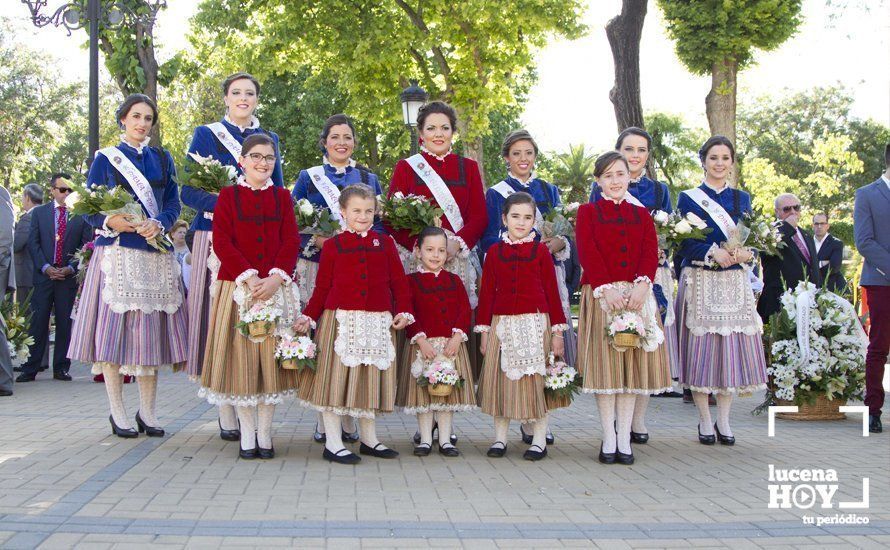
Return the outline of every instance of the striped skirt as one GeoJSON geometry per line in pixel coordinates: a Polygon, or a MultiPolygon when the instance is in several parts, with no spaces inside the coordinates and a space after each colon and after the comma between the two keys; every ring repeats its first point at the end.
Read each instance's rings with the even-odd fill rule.
{"type": "Polygon", "coordinates": [[[190,323],[188,343],[187,372],[190,378],[195,379],[201,377],[205,346],[208,330],[210,302],[209,291],[211,280],[211,274],[207,266],[207,262],[210,251],[210,231],[196,231],[194,237],[193,248],[191,252],[191,267],[188,298],[188,316],[190,323]]]}
{"type": "Polygon", "coordinates": [[[653,353],[637,348],[619,352],[612,346],[607,335],[607,315],[601,305],[601,300],[593,296],[593,289],[588,285],[583,286],[581,299],[579,325],[579,352],[577,368],[583,379],[583,393],[614,394],[628,393],[648,395],[669,391],[672,387],[669,364],[665,348],[662,344],[653,353]]]}
{"type": "Polygon", "coordinates": [[[349,367],[343,364],[333,349],[339,327],[334,310],[325,310],[318,323],[315,338],[317,346],[317,363],[316,370],[304,369],[298,373],[299,398],[305,406],[321,411],[356,417],[374,418],[377,414],[393,412],[396,390],[397,369],[395,359],[387,370],[380,371],[376,366],[364,365],[349,367]]]}
{"type": "Polygon", "coordinates": [[[674,289],[675,285],[672,276],[671,267],[659,266],[656,281],[661,285],[667,301],[667,307],[668,311],[663,328],[665,343],[665,347],[670,365],[671,378],[675,380],[679,378],[680,365],[679,364],[679,338],[677,330],[676,311],[676,301],[674,297],[674,289]]]}
{"type": "MultiPolygon", "coordinates": [[[[478,388],[478,401],[482,412],[495,417],[503,417],[524,422],[532,422],[547,415],[548,409],[544,388],[544,377],[538,374],[522,376],[519,380],[510,380],[500,367],[501,348],[496,329],[500,316],[494,315],[488,335],[488,341],[478,388]]],[[[543,335],[529,335],[529,337],[543,337],[545,357],[550,353],[550,330],[548,325],[543,335]]]]}
{"type": "Polygon", "coordinates": [[[198,396],[214,405],[255,406],[259,404],[276,404],[281,402],[283,397],[293,395],[296,386],[297,372],[280,368],[275,357],[276,338],[270,337],[259,343],[253,343],[235,327],[239,320],[238,306],[232,297],[236,286],[234,282],[220,280],[211,299],[209,327],[202,368],[201,385],[198,396]]]}
{"type": "Polygon", "coordinates": [[[457,372],[464,380],[464,386],[459,389],[455,388],[450,395],[446,397],[430,396],[427,387],[417,385],[416,380],[411,373],[411,365],[417,357],[419,347],[415,344],[407,344],[401,358],[398,373],[398,384],[395,405],[401,407],[406,414],[415,414],[436,411],[468,411],[477,409],[475,390],[475,382],[470,364],[466,344],[461,345],[454,361],[457,372]]]}
{"type": "Polygon", "coordinates": [[[684,275],[687,270],[697,268],[685,268],[681,274],[677,299],[677,328],[679,336],[680,383],[693,391],[708,393],[746,395],[766,387],[767,375],[762,339],[760,334],[749,335],[739,332],[732,332],[728,336],[712,333],[696,336],[686,327],[686,302],[687,282],[684,275]]]}
{"type": "Polygon", "coordinates": [[[155,374],[159,368],[171,368],[176,371],[185,367],[188,335],[186,308],[180,307],[173,315],[158,310],[149,314],[139,310],[114,313],[101,297],[105,277],[101,266],[106,247],[97,246],[89,263],[81,294],[76,317],[73,322],[71,338],[67,355],[70,359],[93,364],[92,374],[101,374],[103,365],[118,365],[122,375],[150,376],[155,374]]]}

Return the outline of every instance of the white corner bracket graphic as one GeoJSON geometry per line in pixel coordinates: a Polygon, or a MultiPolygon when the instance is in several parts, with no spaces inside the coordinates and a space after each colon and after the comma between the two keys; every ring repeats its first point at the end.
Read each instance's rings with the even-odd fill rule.
{"type": "Polygon", "coordinates": [[[869,407],[864,405],[858,406],[840,406],[839,409],[840,412],[849,413],[860,413],[862,416],[862,437],[869,437],[868,425],[868,421],[869,407]]]}
{"type": "Polygon", "coordinates": [[[768,406],[768,437],[775,437],[775,413],[798,413],[798,406],[768,406]]]}

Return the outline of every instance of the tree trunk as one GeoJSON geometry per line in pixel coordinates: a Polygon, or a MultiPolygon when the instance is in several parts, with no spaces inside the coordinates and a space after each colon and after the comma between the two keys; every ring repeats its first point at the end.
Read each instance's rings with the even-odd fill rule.
{"type": "MultiPolygon", "coordinates": [[[[159,67],[155,55],[154,47],[153,30],[154,21],[153,20],[146,24],[139,22],[136,23],[136,34],[137,56],[145,78],[145,83],[142,92],[153,100],[157,105],[158,77],[159,67]]],[[[161,139],[160,128],[152,132],[150,145],[155,146],[161,146],[161,139]]]]}
{"type": "MultiPolygon", "coordinates": [[[[712,68],[712,86],[706,98],[706,111],[711,135],[722,135],[730,139],[735,146],[736,142],[736,121],[737,81],[738,63],[731,59],[715,62],[712,68]]],[[[730,185],[735,186],[737,179],[738,170],[735,166],[728,178],[730,185]]]]}
{"type": "MultiPolygon", "coordinates": [[[[464,140],[464,156],[475,160],[479,165],[483,185],[485,187],[483,163],[484,159],[483,140],[481,136],[473,140],[464,140]]],[[[461,136],[469,135],[469,127],[466,116],[458,109],[458,130],[461,136]]]]}
{"type": "Polygon", "coordinates": [[[647,0],[623,0],[621,13],[609,21],[606,27],[606,32],[611,48],[614,62],[615,82],[609,94],[615,110],[616,120],[619,132],[630,126],[644,127],[643,111],[641,105],[639,55],[642,30],[647,10],[647,0]]]}

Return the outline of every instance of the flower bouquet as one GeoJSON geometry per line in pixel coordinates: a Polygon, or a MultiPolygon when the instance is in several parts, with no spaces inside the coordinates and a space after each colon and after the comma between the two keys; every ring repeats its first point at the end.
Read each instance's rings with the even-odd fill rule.
{"type": "Polygon", "coordinates": [[[295,216],[301,233],[317,235],[328,237],[333,236],[341,227],[339,221],[333,216],[328,208],[321,207],[314,205],[307,199],[303,198],[295,202],[294,209],[295,216]]]}
{"type": "Polygon", "coordinates": [[[607,334],[611,341],[612,346],[619,352],[623,352],[629,349],[641,347],[641,337],[645,335],[646,330],[644,326],[643,319],[639,313],[628,311],[624,311],[610,317],[609,323],[607,329],[607,334]]]}
{"type": "Polygon", "coordinates": [[[239,320],[236,326],[244,336],[261,341],[273,334],[278,320],[282,317],[283,313],[281,310],[266,302],[256,302],[252,306],[241,312],[239,320]]]}
{"type": "Polygon", "coordinates": [[[390,197],[386,198],[379,197],[381,215],[393,229],[402,230],[407,230],[411,236],[416,236],[427,226],[441,226],[441,217],[445,211],[429,198],[413,194],[405,195],[401,192],[397,192],[390,197]]]}
{"type": "MultiPolygon", "coordinates": [[[[116,215],[122,215],[131,223],[140,224],[148,219],[142,207],[126,189],[120,186],[111,187],[94,184],[87,188],[74,184],[69,185],[75,190],[66,198],[66,205],[71,211],[72,215],[82,215],[87,216],[101,214],[110,217],[116,215]]],[[[160,252],[168,252],[169,241],[164,232],[160,231],[154,238],[147,240],[148,244],[160,252]]]]}
{"type": "Polygon", "coordinates": [[[692,239],[701,240],[714,230],[706,225],[707,223],[691,211],[684,217],[675,212],[670,214],[660,210],[653,214],[658,240],[658,246],[660,250],[668,250],[678,248],[681,242],[686,239],[692,239]]]}
{"type": "Polygon", "coordinates": [[[775,399],[800,406],[805,419],[819,419],[842,418],[844,414],[837,412],[837,405],[842,405],[850,399],[862,399],[865,376],[865,357],[868,341],[852,305],[841,297],[825,289],[818,289],[814,284],[802,281],[793,289],[786,290],[781,299],[782,308],[770,318],[770,361],[766,372],[772,377],[766,400],[757,410],[765,409],[775,399]],[[806,414],[807,407],[827,408],[828,403],[837,400],[830,413],[820,415],[806,414]]]}
{"type": "Polygon", "coordinates": [[[423,387],[428,387],[428,391],[431,396],[446,397],[450,395],[455,387],[462,388],[465,381],[458,373],[452,360],[442,355],[438,355],[435,359],[426,366],[421,375],[416,378],[417,385],[423,387]]]}
{"type": "Polygon", "coordinates": [[[238,175],[237,170],[234,166],[224,165],[212,157],[204,157],[195,153],[188,153],[189,158],[181,180],[182,184],[214,194],[218,194],[223,188],[234,184],[238,175]]]}
{"type": "Polygon", "coordinates": [[[545,397],[548,409],[560,408],[569,406],[573,400],[575,394],[579,392],[582,386],[582,378],[575,368],[571,367],[561,360],[555,360],[554,354],[550,354],[549,361],[544,378],[545,390],[545,397]]]}
{"type": "Polygon", "coordinates": [[[89,264],[90,261],[95,249],[95,240],[92,240],[84,245],[73,254],[73,256],[77,263],[78,269],[76,276],[77,281],[79,284],[84,281],[89,264]]]}
{"type": "Polygon", "coordinates": [[[544,215],[540,230],[542,238],[549,238],[559,236],[574,237],[574,224],[579,203],[571,203],[566,205],[558,205],[552,208],[544,215]]]}
{"type": "Polygon", "coordinates": [[[309,337],[305,336],[294,338],[289,335],[284,335],[276,347],[276,358],[280,359],[282,369],[295,370],[300,370],[304,368],[308,368],[314,371],[316,366],[316,345],[309,337]]]}
{"type": "Polygon", "coordinates": [[[29,305],[31,293],[21,305],[15,300],[0,300],[0,313],[5,323],[5,333],[7,340],[8,348],[11,359],[16,365],[21,365],[28,359],[30,346],[34,344],[34,340],[28,333],[31,320],[31,315],[29,305]]]}
{"type": "Polygon", "coordinates": [[[744,228],[748,230],[751,242],[750,246],[758,251],[762,254],[776,256],[780,255],[780,250],[786,246],[776,223],[756,211],[753,211],[745,216],[737,228],[744,228]]]}

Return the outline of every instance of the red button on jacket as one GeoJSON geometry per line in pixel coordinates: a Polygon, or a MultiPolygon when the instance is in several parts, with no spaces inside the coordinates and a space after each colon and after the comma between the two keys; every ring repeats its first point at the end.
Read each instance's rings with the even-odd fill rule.
{"type": "Polygon", "coordinates": [[[453,334],[453,329],[458,329],[469,335],[471,310],[467,293],[461,279],[455,274],[442,270],[438,274],[417,272],[408,276],[416,323],[407,326],[407,336],[412,338],[421,332],[425,332],[427,338],[442,337],[450,338],[453,334]]]}

